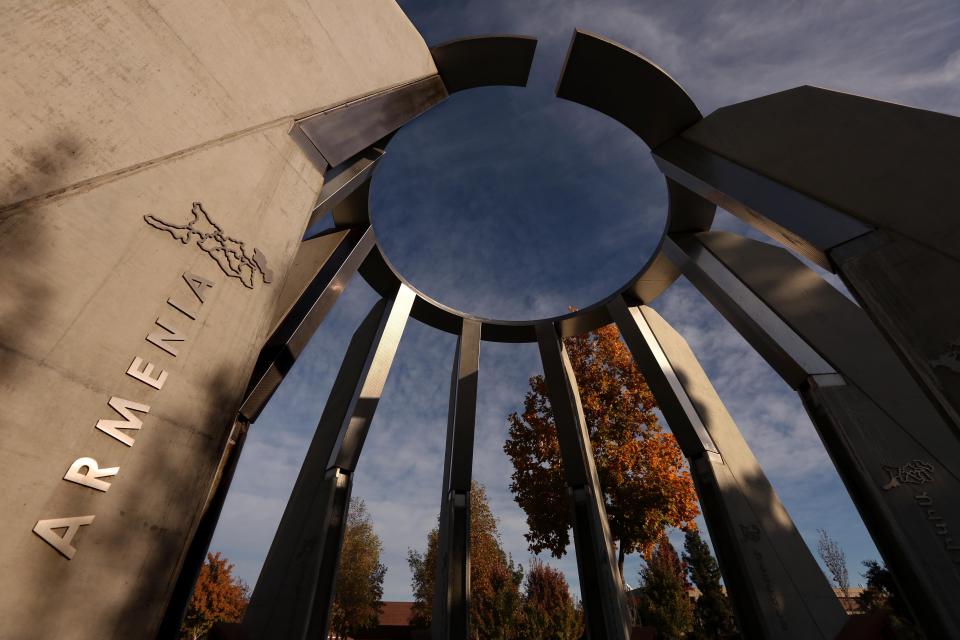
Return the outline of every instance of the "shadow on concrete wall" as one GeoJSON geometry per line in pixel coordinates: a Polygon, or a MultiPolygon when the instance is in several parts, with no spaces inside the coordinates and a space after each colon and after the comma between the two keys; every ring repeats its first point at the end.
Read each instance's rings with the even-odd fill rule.
{"type": "MultiPolygon", "coordinates": [[[[214,375],[206,390],[209,399],[206,412],[195,414],[192,423],[177,421],[175,426],[144,422],[144,428],[168,428],[174,432],[168,435],[186,448],[203,453],[188,466],[179,455],[151,455],[154,468],[152,479],[127,477],[123,504],[95,502],[102,495],[85,495],[77,504],[78,509],[89,508],[89,514],[106,508],[123,516],[124,525],[78,534],[79,544],[93,544],[115,550],[114,562],[122,563],[131,542],[142,543],[142,536],[151,536],[153,546],[146,556],[137,555],[136,579],[125,586],[123,602],[106,603],[111,620],[99,620],[96,627],[112,630],[103,637],[118,638],[148,638],[145,629],[156,629],[166,609],[159,604],[170,596],[179,575],[178,569],[183,563],[191,535],[199,523],[211,483],[229,438],[236,409],[234,405],[242,390],[228,370],[224,367],[214,375]],[[155,523],[164,521],[157,508],[169,513],[170,528],[155,523]],[[219,429],[209,430],[204,425],[219,425],[219,429]]],[[[79,588],[79,580],[67,578],[71,563],[64,560],[39,575],[36,584],[21,587],[32,588],[43,584],[43,600],[53,606],[63,601],[67,591],[79,588]]],[[[14,628],[30,630],[30,635],[22,638],[41,640],[57,637],[63,631],[56,616],[45,617],[39,611],[23,611],[25,622],[12,624],[14,628]]],[[[91,601],[96,603],[98,595],[91,591],[91,601]]]]}
{"type": "MultiPolygon", "coordinates": [[[[159,531],[157,546],[146,560],[139,573],[143,578],[131,588],[125,606],[117,608],[114,623],[114,637],[126,637],[148,626],[155,629],[166,609],[157,605],[170,596],[179,576],[179,571],[171,571],[171,567],[180,568],[188,551],[190,540],[202,517],[202,511],[222,455],[228,443],[236,411],[237,400],[243,389],[226,368],[222,368],[212,379],[207,389],[208,402],[206,413],[196,415],[196,424],[178,424],[179,428],[188,432],[194,448],[204,453],[195,468],[185,468],[180,459],[155,457],[157,476],[165,481],[163,492],[169,502],[165,506],[180,516],[191,514],[184,528],[159,531]],[[129,628],[131,621],[139,621],[137,630],[129,628]],[[219,425],[213,432],[205,425],[219,425]],[[161,582],[161,576],[166,576],[166,581],[161,582]]],[[[104,542],[121,546],[147,524],[134,521],[129,527],[112,532],[112,539],[104,542]]],[[[138,487],[144,496],[155,492],[157,487],[141,482],[138,487]]],[[[132,494],[130,505],[141,504],[137,494],[132,494]]],[[[151,533],[157,534],[157,525],[150,527],[151,533]]]]}
{"type": "MultiPolygon", "coordinates": [[[[0,305],[0,381],[15,378],[19,357],[36,358],[42,355],[24,350],[27,334],[35,327],[42,324],[52,303],[52,288],[46,280],[42,266],[50,251],[51,241],[37,208],[45,201],[42,196],[17,204],[0,204],[0,245],[3,251],[2,262],[7,266],[3,275],[6,281],[5,298],[0,305]]],[[[54,138],[51,143],[23,154],[34,171],[29,178],[18,176],[11,178],[7,193],[27,192],[45,194],[54,188],[67,160],[77,158],[81,148],[78,140],[69,135],[54,138]]]]}

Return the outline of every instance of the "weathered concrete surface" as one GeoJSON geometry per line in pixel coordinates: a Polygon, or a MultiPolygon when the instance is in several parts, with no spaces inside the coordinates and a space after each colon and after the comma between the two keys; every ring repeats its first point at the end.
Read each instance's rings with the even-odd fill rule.
{"type": "Polygon", "coordinates": [[[198,200],[223,231],[265,254],[275,275],[283,273],[294,251],[321,178],[287,136],[288,125],[282,124],[163,163],[54,202],[8,211],[0,229],[0,260],[6,275],[0,282],[4,321],[0,330],[3,358],[4,437],[0,457],[10,476],[4,498],[4,525],[0,533],[0,570],[11,581],[0,597],[1,638],[128,637],[134,620],[147,637],[176,574],[178,560],[203,505],[238,401],[271,319],[279,284],[256,281],[252,290],[222,272],[215,261],[192,241],[187,246],[143,221],[147,213],[177,224],[190,220],[191,203],[198,200]],[[31,532],[37,520],[92,514],[97,519],[75,537],[76,555],[69,561],[31,532]],[[140,431],[123,431],[136,440],[131,448],[95,428],[99,419],[122,419],[107,404],[115,396],[148,405],[140,431]],[[93,457],[103,467],[121,467],[106,494],[62,479],[71,463],[81,457],[93,457]],[[136,355],[170,375],[159,391],[125,373],[136,355]],[[185,336],[174,356],[145,340],[159,319],[185,336]],[[181,276],[188,271],[212,282],[202,305],[181,276]],[[170,297],[197,317],[194,321],[166,303],[170,297]]]}
{"type": "Polygon", "coordinates": [[[323,178],[287,135],[294,117],[434,72],[425,44],[393,2],[232,3],[228,5],[97,1],[80,4],[23,3],[0,10],[3,140],[0,152],[0,393],[4,406],[0,463],[9,475],[0,503],[0,570],[7,586],[0,591],[0,639],[153,637],[217,470],[235,413],[261,345],[272,325],[280,292],[323,178]],[[143,217],[148,214],[175,226],[189,223],[198,201],[225,237],[212,239],[214,253],[222,241],[232,252],[218,254],[226,270],[184,230],[154,228],[143,217]],[[84,456],[95,459],[100,469],[119,467],[106,492],[62,479],[73,463],[84,456]],[[114,396],[150,407],[130,414],[143,421],[140,429],[115,430],[120,439],[95,428],[100,420],[124,420],[108,403],[114,396]],[[64,528],[46,532],[53,545],[32,532],[39,520],[94,515],[66,545],[64,528]],[[169,374],[160,389],[126,374],[135,357],[169,374]],[[158,318],[183,340],[148,342],[149,333],[168,336],[158,318]],[[182,277],[186,271],[213,284],[197,284],[203,303],[182,277]],[[76,550],[69,560],[54,547],[76,550]],[[226,273],[241,268],[242,279],[226,273]]]}
{"type": "Polygon", "coordinates": [[[0,50],[4,62],[0,75],[0,121],[5,122],[0,138],[0,207],[172,154],[264,123],[307,114],[371,92],[437,72],[420,36],[393,0],[350,2],[339,0],[242,0],[220,3],[185,0],[97,0],[78,3],[20,0],[0,8],[0,50]]]}
{"type": "MultiPolygon", "coordinates": [[[[834,373],[812,373],[797,388],[826,447],[887,564],[904,593],[904,597],[929,637],[960,638],[960,612],[955,605],[960,582],[960,444],[954,431],[861,309],[782,248],[722,232],[697,233],[695,238],[744,285],[834,368],[834,373]]],[[[692,281],[717,303],[717,298],[700,276],[685,268],[692,281]]],[[[727,316],[732,309],[722,299],[717,306],[727,316]]],[[[753,343],[756,336],[747,331],[744,336],[753,343]]]]}
{"type": "MultiPolygon", "coordinates": [[[[937,403],[960,438],[960,303],[956,294],[960,287],[960,261],[890,231],[881,231],[843,245],[831,252],[841,277],[889,340],[931,397],[937,403]]],[[[960,215],[955,223],[960,227],[960,215]]]]}
{"type": "Polygon", "coordinates": [[[815,87],[803,86],[719,109],[683,133],[681,137],[866,223],[893,230],[955,258],[960,258],[960,225],[956,216],[955,172],[960,160],[960,118],[815,87]]]}
{"type": "MultiPolygon", "coordinates": [[[[698,173],[712,200],[774,238],[836,271],[960,435],[960,299],[956,294],[960,266],[960,218],[956,203],[956,168],[960,163],[960,118],[813,87],[800,87],[719,109],[680,135],[683,141],[737,164],[721,174],[715,161],[710,175],[698,173]],[[821,244],[827,236],[845,231],[853,235],[833,243],[821,244]]],[[[695,173],[706,156],[681,158],[672,159],[695,173]]]]}

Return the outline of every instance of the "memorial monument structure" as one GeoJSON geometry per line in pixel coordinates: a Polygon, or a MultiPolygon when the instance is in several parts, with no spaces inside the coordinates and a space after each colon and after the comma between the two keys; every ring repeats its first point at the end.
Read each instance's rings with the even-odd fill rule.
{"type": "Polygon", "coordinates": [[[379,250],[368,210],[368,183],[395,130],[453,93],[484,85],[525,85],[537,41],[517,36],[471,37],[429,48],[393,1],[308,0],[220,5],[176,1],[162,5],[97,0],[80,4],[36,4],[4,9],[0,202],[3,428],[0,456],[6,477],[0,537],[0,639],[174,637],[247,432],[345,286],[358,272],[383,296],[355,331],[236,638],[324,638],[354,470],[406,322],[411,318],[456,335],[443,480],[433,637],[466,639],[469,629],[469,490],[481,342],[538,343],[561,447],[589,638],[628,638],[625,602],[575,379],[561,339],[615,321],[690,463],[702,509],[745,638],[835,638],[847,620],[825,578],[687,344],[648,304],[684,273],[801,397],[882,555],[929,638],[960,638],[960,274],[960,220],[950,186],[960,159],[960,119],[807,86],[722,108],[706,117],[666,73],[646,58],[594,34],[575,32],[556,94],[604,113],[644,140],[665,177],[670,211],[659,248],[626,285],[577,313],[525,322],[472,317],[430,299],[393,268],[379,250]],[[860,305],[837,292],[784,248],[710,229],[718,204],[778,242],[841,276],[860,305]],[[309,224],[330,214],[334,228],[305,238],[309,224]]]}

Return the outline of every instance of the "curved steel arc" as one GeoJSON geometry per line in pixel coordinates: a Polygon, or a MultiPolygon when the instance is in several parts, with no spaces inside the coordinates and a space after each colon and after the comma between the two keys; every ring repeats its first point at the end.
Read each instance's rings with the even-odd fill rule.
{"type": "Polygon", "coordinates": [[[526,86],[538,39],[529,36],[507,35],[489,35],[455,39],[432,47],[430,51],[439,74],[449,94],[471,88],[483,86],[526,86]]]}
{"type": "Polygon", "coordinates": [[[653,149],[701,120],[702,114],[688,94],[667,72],[641,54],[601,36],[577,29],[574,33],[556,92],[558,97],[578,103],[605,114],[629,128],[653,149]]]}
{"type": "MultiPolygon", "coordinates": [[[[597,110],[615,119],[635,133],[651,148],[678,134],[701,118],[700,112],[685,91],[664,71],[641,55],[602,37],[578,30],[574,34],[557,90],[557,96],[597,110]]],[[[563,337],[584,333],[612,322],[606,305],[621,295],[638,303],[649,303],[678,278],[680,272],[662,251],[666,234],[710,230],[716,206],[668,178],[668,214],[660,242],[652,256],[629,281],[601,300],[575,312],[544,319],[524,320],[501,320],[472,315],[442,304],[407,281],[377,246],[372,251],[359,271],[372,287],[384,296],[404,283],[418,294],[411,315],[429,326],[457,335],[464,319],[482,323],[482,340],[497,342],[536,342],[536,324],[555,323],[563,337]]],[[[536,42],[533,38],[517,36],[486,36],[452,41],[431,49],[449,93],[477,86],[501,84],[525,84],[536,42]]],[[[370,223],[369,199],[356,198],[353,214],[370,223]]],[[[369,193],[369,183],[357,193],[369,193]]]]}

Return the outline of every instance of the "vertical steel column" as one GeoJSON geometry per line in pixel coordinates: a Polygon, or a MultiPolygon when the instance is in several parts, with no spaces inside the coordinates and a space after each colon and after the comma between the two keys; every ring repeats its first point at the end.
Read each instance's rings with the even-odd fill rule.
{"type": "Polygon", "coordinates": [[[408,287],[402,284],[394,299],[377,302],[352,338],[252,596],[243,627],[252,640],[326,638],[329,610],[334,590],[338,559],[348,513],[352,476],[415,297],[408,287]]]}
{"type": "Polygon", "coordinates": [[[783,249],[726,233],[712,232],[667,239],[665,250],[699,289],[757,349],[791,386],[797,389],[825,445],[886,562],[891,569],[917,619],[931,638],[960,638],[960,611],[955,604],[960,588],[960,443],[949,425],[862,310],[783,249]]]}
{"type": "Polygon", "coordinates": [[[554,417],[570,503],[571,523],[573,530],[581,592],[585,611],[587,636],[594,640],[605,639],[626,640],[630,634],[624,589],[613,551],[611,534],[575,376],[569,358],[553,323],[541,323],[536,326],[537,340],[543,365],[548,396],[554,417]]]}
{"type": "Polygon", "coordinates": [[[607,306],[690,465],[703,512],[734,607],[741,632],[746,638],[819,639],[833,640],[848,618],[790,517],[686,341],[650,307],[628,307],[620,296],[607,306]]]}
{"type": "Polygon", "coordinates": [[[444,465],[432,622],[432,639],[437,640],[468,640],[470,624],[470,498],[481,328],[481,324],[476,320],[464,319],[458,339],[453,363],[444,465]]]}

